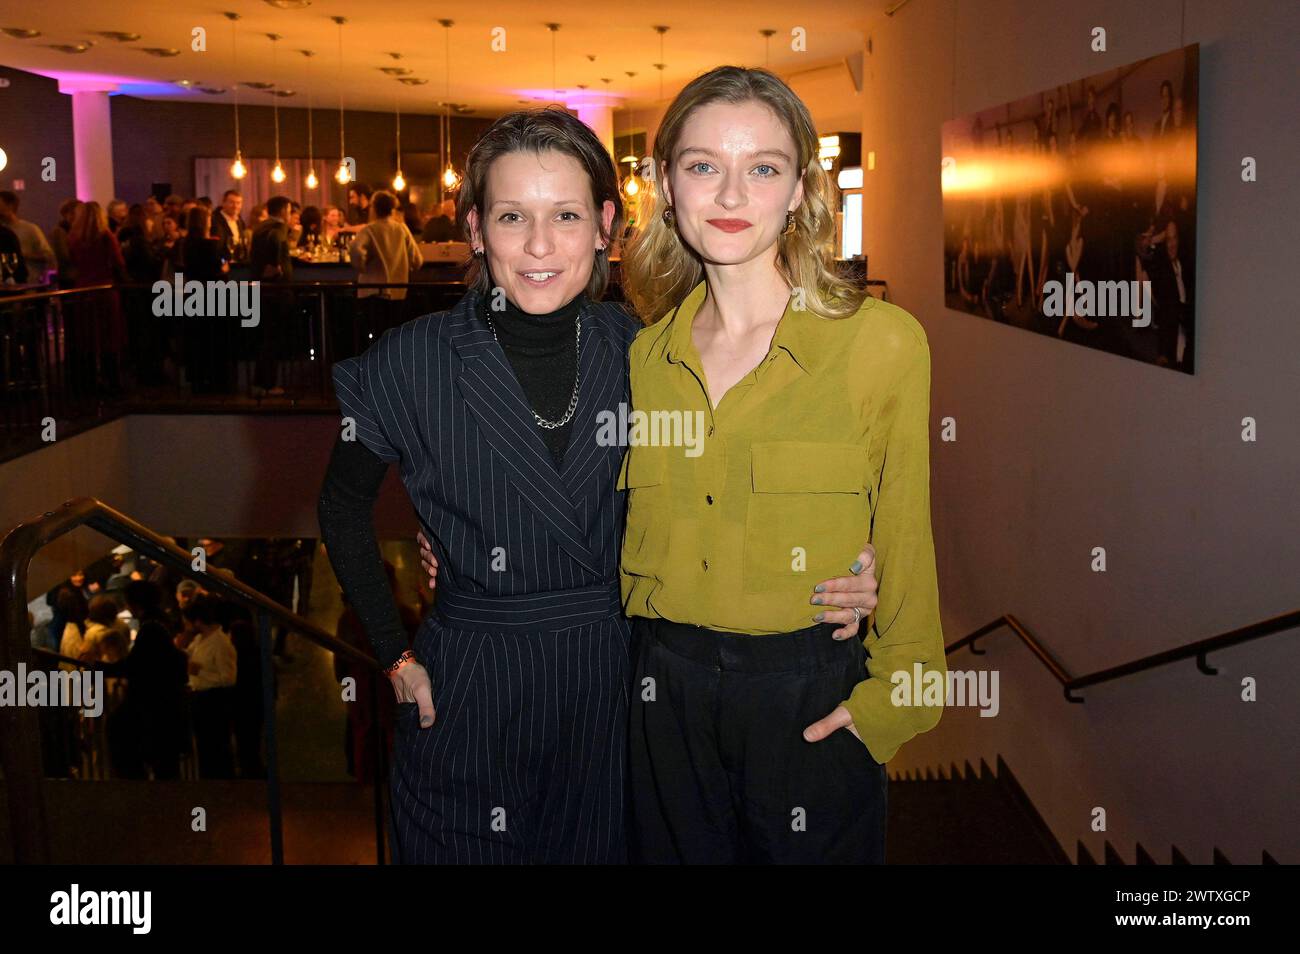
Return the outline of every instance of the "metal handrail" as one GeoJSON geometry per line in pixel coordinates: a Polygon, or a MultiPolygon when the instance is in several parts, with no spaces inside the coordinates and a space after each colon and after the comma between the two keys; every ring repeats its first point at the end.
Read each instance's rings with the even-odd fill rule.
{"type": "Polygon", "coordinates": [[[89,293],[110,290],[117,286],[108,283],[65,289],[52,288],[44,291],[26,292],[18,295],[6,296],[0,296],[0,305],[6,305],[35,300],[48,300],[72,297],[89,293]]]}
{"type": "Polygon", "coordinates": [[[1005,614],[945,647],[945,656],[967,647],[975,655],[984,655],[984,650],[976,648],[975,641],[1004,626],[1008,627],[1062,685],[1066,699],[1073,703],[1084,703],[1084,699],[1073,694],[1074,690],[1107,682],[1129,675],[1193,657],[1197,659],[1197,668],[1206,675],[1216,675],[1218,670],[1209,666],[1206,658],[1208,653],[1261,637],[1300,627],[1300,610],[1295,610],[1168,650],[1082,676],[1072,677],[1038,640],[1013,615],[1005,614]]]}
{"type": "MultiPolygon", "coordinates": [[[[247,607],[258,618],[259,626],[267,767],[267,788],[272,864],[283,864],[283,833],[275,724],[274,671],[270,625],[273,618],[325,649],[366,666],[377,686],[381,668],[372,656],[341,641],[238,579],[210,569],[194,569],[192,554],[94,497],[78,497],[63,504],[59,509],[14,526],[0,542],[0,667],[14,672],[18,663],[29,663],[35,655],[27,625],[27,585],[30,560],[44,545],[84,525],[186,576],[202,582],[204,588],[247,607]]],[[[0,706],[0,763],[7,783],[10,827],[15,863],[45,863],[48,859],[48,834],[42,785],[43,771],[37,713],[28,706],[0,706]]],[[[378,864],[385,862],[382,804],[386,754],[377,708],[378,691],[371,692],[372,722],[377,740],[375,766],[375,815],[378,864]]]]}

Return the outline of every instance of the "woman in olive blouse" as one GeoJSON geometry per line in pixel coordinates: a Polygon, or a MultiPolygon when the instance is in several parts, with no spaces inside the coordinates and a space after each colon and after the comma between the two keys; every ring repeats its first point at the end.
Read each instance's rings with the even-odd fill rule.
{"type": "Polygon", "coordinates": [[[629,447],[617,485],[630,491],[620,573],[625,612],[633,618],[637,653],[631,719],[630,787],[639,860],[651,862],[884,862],[886,763],[906,740],[938,723],[943,693],[902,697],[900,684],[945,671],[929,504],[929,350],[923,329],[911,315],[835,277],[829,253],[834,231],[831,185],[818,160],[818,140],[807,109],[784,83],[768,71],[721,67],[692,81],[671,104],[655,137],[653,207],[624,264],[625,291],[648,326],[637,335],[629,354],[632,404],[637,413],[701,420],[702,444],[689,450],[651,440],[629,447]],[[870,538],[880,587],[865,640],[834,641],[830,622],[810,624],[806,582],[832,576],[870,538]]]}

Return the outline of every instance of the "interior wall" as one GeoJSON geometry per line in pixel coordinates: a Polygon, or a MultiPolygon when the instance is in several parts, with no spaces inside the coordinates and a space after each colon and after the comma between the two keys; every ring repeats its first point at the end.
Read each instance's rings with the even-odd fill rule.
{"type": "MultiPolygon", "coordinates": [[[[864,243],[873,274],[926,329],[932,354],[932,500],[945,636],[950,643],[1008,612],[1019,618],[1073,676],[1090,673],[1295,609],[1300,603],[1300,512],[1294,486],[1300,467],[1299,333],[1290,286],[1298,195],[1290,166],[1298,151],[1293,99],[1300,6],[1293,3],[1194,0],[1180,1],[1063,3],[1025,0],[912,0],[892,16],[873,20],[864,71],[863,149],[876,151],[876,171],[865,173],[864,243]],[[939,133],[944,120],[1195,42],[1200,42],[1197,310],[1197,372],[1193,377],[1034,334],[944,307],[939,133]],[[1259,182],[1242,183],[1241,160],[1249,154],[1259,161],[1259,182]],[[1106,28],[1109,52],[1090,50],[1091,30],[1106,28]],[[1242,442],[1244,417],[1258,421],[1258,441],[1242,442]],[[1092,548],[1105,547],[1107,570],[1092,571],[1092,548]],[[939,439],[940,421],[955,419],[956,441],[939,439]]],[[[1106,839],[1130,862],[1138,841],[1165,863],[1173,842],[1195,862],[1208,863],[1215,845],[1236,862],[1258,862],[1263,848],[1285,863],[1300,860],[1294,807],[1300,797],[1300,699],[1292,688],[1300,657],[1295,630],[1213,655],[1219,676],[1204,676],[1191,660],[1084,691],[1085,704],[1068,704],[1047,670],[1005,629],[982,642],[988,655],[954,654],[951,668],[999,670],[1002,708],[995,718],[951,707],[935,731],[906,745],[890,769],[904,771],[1005,757],[1067,850],[1082,842],[1098,857],[1106,839]],[[1258,680],[1258,702],[1241,700],[1246,678],[1258,680]],[[1098,807],[1107,812],[1107,831],[1091,829],[1098,807]]]]}
{"type": "MultiPolygon", "coordinates": [[[[0,465],[0,533],[77,497],[92,496],[162,535],[229,537],[320,537],[315,506],[339,421],[335,414],[285,415],[131,415],[65,439],[0,465]]],[[[116,544],[96,531],[82,528],[40,550],[29,571],[29,600],[51,588],[75,570],[108,553],[116,544]]],[[[375,509],[375,526],[380,539],[413,539],[419,526],[396,469],[391,467],[375,509]]]]}
{"type": "Polygon", "coordinates": [[[8,163],[0,173],[0,188],[16,191],[20,200],[19,215],[48,231],[58,219],[58,207],[66,199],[76,195],[76,185],[71,96],[59,93],[57,80],[0,65],[0,80],[8,80],[8,86],[0,86],[0,147],[7,153],[8,163]],[[54,158],[53,181],[42,179],[45,157],[54,158]],[[21,182],[23,189],[15,189],[16,182],[21,182]]]}

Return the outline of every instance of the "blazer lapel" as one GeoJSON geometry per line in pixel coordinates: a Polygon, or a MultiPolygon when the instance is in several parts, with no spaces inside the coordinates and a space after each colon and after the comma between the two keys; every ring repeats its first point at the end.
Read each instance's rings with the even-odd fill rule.
{"type": "MultiPolygon", "coordinates": [[[[591,516],[599,510],[600,502],[587,498],[593,477],[603,470],[612,473],[620,461],[623,448],[617,445],[603,446],[597,442],[600,431],[597,415],[603,410],[618,414],[617,402],[628,399],[626,392],[625,356],[597,308],[588,302],[583,307],[581,349],[579,356],[580,382],[579,400],[561,472],[561,477],[585,531],[590,530],[591,516]]],[[[587,540],[593,551],[599,552],[604,548],[587,540]]]]}
{"type": "Polygon", "coordinates": [[[524,500],[553,531],[560,543],[577,561],[597,574],[601,571],[571,497],[536,426],[533,413],[505,355],[479,314],[481,295],[471,289],[448,317],[456,323],[450,328],[452,343],[463,359],[462,373],[456,377],[457,385],[484,438],[498,456],[524,500]]]}

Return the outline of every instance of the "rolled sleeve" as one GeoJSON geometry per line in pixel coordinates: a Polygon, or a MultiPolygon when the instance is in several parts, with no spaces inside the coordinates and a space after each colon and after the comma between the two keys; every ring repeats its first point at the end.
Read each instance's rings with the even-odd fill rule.
{"type": "Polygon", "coordinates": [[[868,674],[843,703],[853,718],[854,727],[877,762],[886,763],[906,741],[938,724],[942,713],[946,682],[946,659],[940,619],[936,564],[930,515],[929,420],[930,361],[928,345],[922,338],[898,381],[886,439],[878,501],[872,525],[871,542],[875,550],[879,584],[877,604],[865,643],[869,653],[868,674]],[[927,695],[922,691],[933,683],[939,687],[927,695]],[[907,684],[913,689],[908,696],[902,694],[907,684]]]}
{"type": "Polygon", "coordinates": [[[382,461],[393,463],[400,460],[401,456],[392,439],[386,425],[393,420],[400,401],[400,394],[393,383],[385,381],[380,373],[381,347],[385,342],[381,339],[362,355],[342,360],[333,365],[332,374],[336,397],[341,415],[345,423],[350,419],[355,423],[355,436],[382,461]]]}

